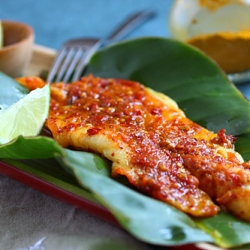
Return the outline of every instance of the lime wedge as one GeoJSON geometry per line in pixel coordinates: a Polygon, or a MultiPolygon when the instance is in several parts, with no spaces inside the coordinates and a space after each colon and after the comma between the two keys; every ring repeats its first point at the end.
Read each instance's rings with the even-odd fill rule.
{"type": "Polygon", "coordinates": [[[3,46],[3,32],[2,23],[0,19],[0,48],[4,47],[3,46]]]}
{"type": "Polygon", "coordinates": [[[20,135],[27,136],[35,136],[39,134],[41,130],[48,115],[50,102],[50,88],[49,83],[42,88],[39,88],[32,91],[23,98],[18,101],[5,110],[0,113],[0,144],[4,144],[9,142],[14,139],[20,135]]]}

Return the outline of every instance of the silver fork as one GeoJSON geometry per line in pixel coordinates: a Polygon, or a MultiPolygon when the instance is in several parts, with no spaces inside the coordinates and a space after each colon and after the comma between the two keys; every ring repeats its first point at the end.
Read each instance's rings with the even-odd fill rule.
{"type": "Polygon", "coordinates": [[[114,41],[120,39],[144,22],[152,17],[156,14],[152,11],[143,11],[134,14],[128,17],[122,24],[118,26],[112,34],[105,39],[91,38],[82,38],[69,40],[64,43],[59,51],[55,60],[48,74],[47,78],[47,82],[57,82],[61,81],[65,82],[74,81],[78,80],[81,76],[87,64],[91,57],[98,48],[114,41]]]}

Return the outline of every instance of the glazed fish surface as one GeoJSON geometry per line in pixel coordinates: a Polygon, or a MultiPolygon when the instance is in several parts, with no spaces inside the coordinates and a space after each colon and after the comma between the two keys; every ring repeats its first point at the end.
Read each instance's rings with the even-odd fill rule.
{"type": "Polygon", "coordinates": [[[87,76],[71,84],[59,83],[51,85],[51,104],[49,117],[46,122],[46,126],[51,132],[54,138],[61,146],[74,148],[99,153],[112,161],[112,176],[126,176],[129,182],[141,192],[171,205],[193,216],[214,216],[223,207],[240,218],[250,221],[250,184],[249,162],[244,162],[241,156],[233,150],[234,136],[226,135],[223,129],[216,133],[209,131],[187,118],[174,101],[167,96],[145,87],[141,83],[120,79],[106,79],[87,76]]]}

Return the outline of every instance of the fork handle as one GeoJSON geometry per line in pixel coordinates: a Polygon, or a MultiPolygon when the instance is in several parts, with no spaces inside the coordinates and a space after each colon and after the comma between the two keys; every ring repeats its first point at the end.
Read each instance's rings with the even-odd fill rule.
{"type": "Polygon", "coordinates": [[[104,43],[110,43],[116,40],[119,40],[126,36],[126,35],[134,29],[136,28],[144,22],[156,16],[156,13],[153,11],[140,11],[132,15],[118,26],[103,42],[104,43]]]}
{"type": "Polygon", "coordinates": [[[140,11],[135,13],[131,15],[127,18],[105,39],[106,38],[101,38],[94,48],[90,51],[86,57],[85,62],[85,64],[87,64],[92,55],[95,53],[98,48],[103,47],[110,43],[120,40],[124,37],[130,32],[144,22],[156,16],[156,12],[151,10],[149,11],[140,11]]]}
{"type": "Polygon", "coordinates": [[[142,11],[137,13],[133,14],[128,18],[120,25],[105,39],[100,39],[91,50],[87,52],[84,58],[84,59],[79,67],[75,72],[72,78],[72,81],[78,80],[84,71],[87,64],[92,56],[96,51],[97,49],[106,45],[106,44],[114,42],[116,40],[120,39],[126,35],[141,24],[151,18],[155,16],[157,14],[153,11],[142,11]]]}

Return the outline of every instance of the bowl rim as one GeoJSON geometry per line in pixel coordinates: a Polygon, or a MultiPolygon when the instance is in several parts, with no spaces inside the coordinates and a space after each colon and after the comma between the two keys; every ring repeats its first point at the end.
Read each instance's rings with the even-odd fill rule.
{"type": "Polygon", "coordinates": [[[27,36],[23,39],[19,41],[9,45],[5,46],[4,45],[1,49],[0,47],[0,51],[5,51],[10,50],[21,45],[21,44],[25,43],[30,40],[33,41],[34,39],[34,29],[28,24],[23,22],[11,20],[7,20],[3,19],[1,21],[3,27],[4,25],[5,24],[16,24],[20,26],[21,26],[27,30],[27,36]]]}

